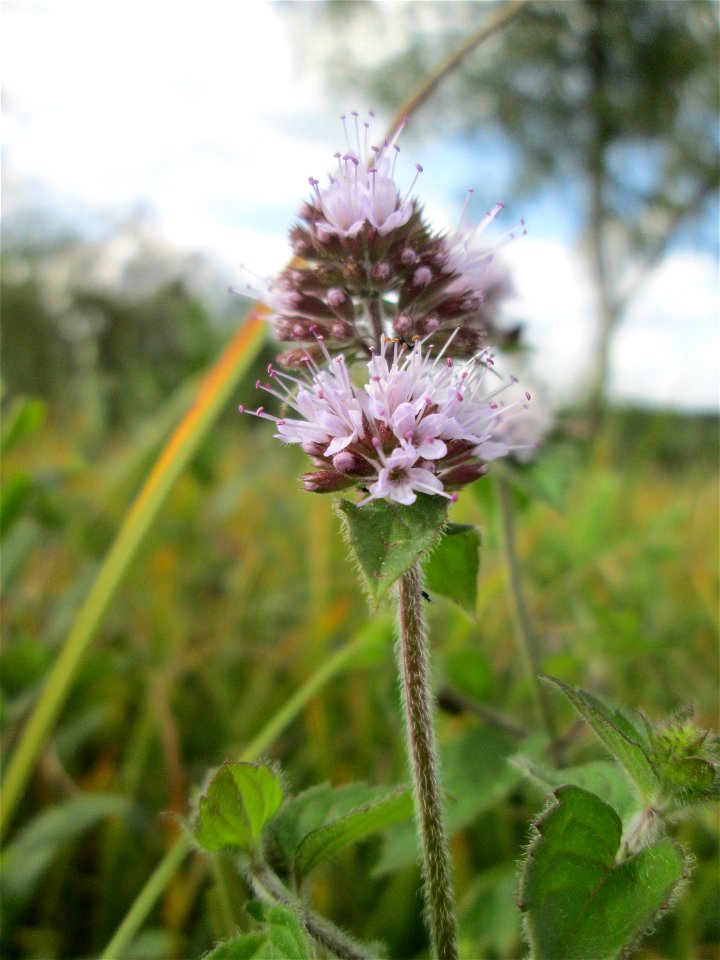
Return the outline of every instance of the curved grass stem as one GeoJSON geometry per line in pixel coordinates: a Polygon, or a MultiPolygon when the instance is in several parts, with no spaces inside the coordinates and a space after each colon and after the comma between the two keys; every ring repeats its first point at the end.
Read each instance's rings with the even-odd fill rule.
{"type": "Polygon", "coordinates": [[[259,308],[238,332],[209,372],[199,389],[194,403],[169,440],[128,513],[110,549],[51,670],[8,767],[3,784],[3,802],[0,811],[0,837],[4,834],[14,814],[39,754],[67,699],[81,663],[111,600],[150,527],[178,477],[219,415],[241,376],[256,355],[265,339],[266,333],[262,312],[259,308]]]}

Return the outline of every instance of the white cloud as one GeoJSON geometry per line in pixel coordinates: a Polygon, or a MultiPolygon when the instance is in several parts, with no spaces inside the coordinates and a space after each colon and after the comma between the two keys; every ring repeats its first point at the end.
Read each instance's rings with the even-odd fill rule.
{"type": "Polygon", "coordinates": [[[717,265],[710,253],[675,251],[669,254],[648,277],[635,298],[613,343],[611,391],[615,398],[690,410],[717,408],[720,380],[720,356],[718,338],[718,319],[720,312],[717,265]]]}

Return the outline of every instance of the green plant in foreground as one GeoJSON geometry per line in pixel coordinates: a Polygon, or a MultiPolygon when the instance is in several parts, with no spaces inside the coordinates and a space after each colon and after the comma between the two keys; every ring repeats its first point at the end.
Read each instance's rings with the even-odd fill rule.
{"type": "Polygon", "coordinates": [[[642,724],[633,724],[621,711],[612,711],[588,693],[549,677],[545,680],[561,690],[609,751],[614,761],[549,771],[520,756],[515,762],[539,782],[553,785],[552,797],[544,813],[533,824],[534,835],[525,857],[520,886],[520,907],[533,960],[549,960],[560,957],[581,960],[604,960],[628,954],[647,930],[673,905],[692,865],[682,847],[667,837],[669,824],[699,804],[720,800],[720,774],[713,758],[700,753],[709,735],[696,727],[686,711],[654,727],[641,715],[642,724]],[[599,787],[605,799],[596,795],[599,787]]]}
{"type": "MultiPolygon", "coordinates": [[[[490,290],[503,285],[490,249],[476,239],[502,206],[489,212],[478,230],[437,237],[425,224],[417,201],[396,190],[391,154],[397,135],[366,164],[368,127],[354,114],[354,136],[325,189],[311,178],[313,194],[291,234],[295,254],[303,260],[263,287],[251,282],[247,288],[273,308],[276,336],[301,345],[281,355],[285,367],[305,369],[301,377],[268,366],[269,382],[256,385],[283,404],[278,415],[259,406],[253,415],[274,423],[280,440],[300,445],[313,459],[313,470],[301,476],[306,490],[320,494],[357,489],[360,501],[340,500],[337,505],[346,540],[372,607],[393,596],[399,613],[397,654],[413,800],[432,956],[444,960],[459,957],[459,938],[428,673],[429,639],[424,612],[424,566],[433,560],[435,590],[457,599],[473,595],[479,538],[473,529],[448,523],[448,506],[458,490],[482,476],[492,460],[536,446],[541,429],[528,412],[529,393],[512,398],[512,382],[485,383],[494,373],[492,355],[476,349],[492,331],[492,323],[481,321],[480,307],[490,290]],[[354,368],[361,360],[368,366],[364,378],[354,368]]],[[[713,763],[695,754],[705,741],[684,722],[648,731],[647,749],[631,724],[589,696],[555,681],[605,744],[632,784],[636,803],[626,797],[627,826],[614,808],[562,770],[551,806],[536,822],[520,885],[520,907],[533,960],[610,958],[627,952],[671,903],[689,868],[680,846],[659,835],[664,823],[686,806],[717,796],[713,763]]],[[[219,948],[220,954],[294,956],[318,944],[335,956],[352,959],[376,955],[372,946],[358,944],[305,904],[300,886],[309,869],[347,844],[410,815],[406,794],[361,802],[350,790],[354,807],[332,817],[313,791],[283,805],[278,777],[266,767],[223,767],[201,802],[194,839],[208,851],[233,849],[252,894],[270,907],[251,906],[251,915],[260,927],[219,948]],[[271,864],[272,840],[285,864],[279,873],[271,864]]],[[[554,740],[554,726],[543,698],[545,722],[554,740]]]]}

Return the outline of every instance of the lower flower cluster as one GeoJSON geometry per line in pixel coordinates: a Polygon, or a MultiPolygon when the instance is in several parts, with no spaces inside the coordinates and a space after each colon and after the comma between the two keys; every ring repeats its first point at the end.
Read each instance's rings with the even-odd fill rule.
{"type": "Polygon", "coordinates": [[[262,408],[248,412],[275,422],[276,437],[288,443],[298,443],[312,457],[315,469],[301,476],[305,489],[315,492],[331,492],[355,486],[367,493],[361,504],[382,497],[406,506],[414,502],[418,493],[440,495],[454,501],[457,490],[486,473],[486,464],[515,450],[536,446],[532,441],[518,443],[517,419],[522,418],[531,396],[526,393],[510,403],[503,396],[517,381],[503,379],[494,371],[492,356],[485,351],[460,364],[447,355],[446,344],[435,355],[432,346],[417,338],[411,346],[402,341],[387,339],[367,364],[368,376],[359,385],[352,380],[343,354],[332,357],[319,337],[319,348],[325,355],[325,365],[319,365],[309,354],[305,358],[305,377],[300,377],[268,367],[270,382],[256,386],[281,399],[297,416],[274,417],[262,408]]]}

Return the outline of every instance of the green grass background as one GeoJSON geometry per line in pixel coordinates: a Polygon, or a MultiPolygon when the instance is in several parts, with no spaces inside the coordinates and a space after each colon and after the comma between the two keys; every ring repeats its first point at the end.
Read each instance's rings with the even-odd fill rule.
{"type": "MultiPolygon", "coordinates": [[[[14,819],[3,875],[3,957],[44,959],[95,956],[106,944],[189,812],[208,768],[235,757],[329,654],[365,630],[374,638],[365,657],[325,687],[265,754],[281,764],[288,791],[320,782],[394,784],[406,781],[390,609],[370,619],[328,497],[305,494],[296,479],[305,466],[303,454],[273,439],[271,426],[229,410],[224,413],[172,491],[105,616],[14,819]]],[[[529,609],[547,672],[656,719],[690,702],[703,725],[718,725],[717,418],[635,410],[608,412],[596,435],[588,436],[581,414],[568,412],[533,466],[512,472],[517,539],[529,609]]],[[[182,380],[176,395],[148,405],[142,416],[101,426],[92,404],[40,404],[4,457],[2,715],[7,758],[117,529],[190,389],[182,380]]],[[[463,795],[449,796],[450,819],[462,826],[452,838],[465,957],[504,960],[521,956],[513,874],[543,795],[510,771],[506,759],[520,744],[474,713],[439,713],[437,729],[449,762],[446,777],[463,795]]],[[[478,525],[483,537],[478,606],[473,618],[437,596],[429,607],[435,684],[461,690],[484,709],[510,719],[532,736],[540,729],[534,689],[515,639],[502,554],[496,482],[490,475],[462,494],[452,519],[478,525]]],[[[316,874],[309,892],[315,907],[363,940],[383,939],[395,958],[422,956],[426,950],[417,867],[401,833],[392,833],[345,853],[316,874]]],[[[234,921],[242,927],[247,890],[226,866],[212,868],[200,854],[183,863],[126,958],[196,957],[231,930],[219,900],[219,869],[234,921]]],[[[679,906],[643,945],[639,957],[718,958],[717,817],[709,808],[678,828],[678,837],[695,858],[694,872],[679,906]]],[[[556,698],[552,704],[573,758],[603,755],[587,731],[577,728],[568,708],[556,698]]],[[[252,402],[265,355],[237,388],[237,402],[252,402]]]]}

